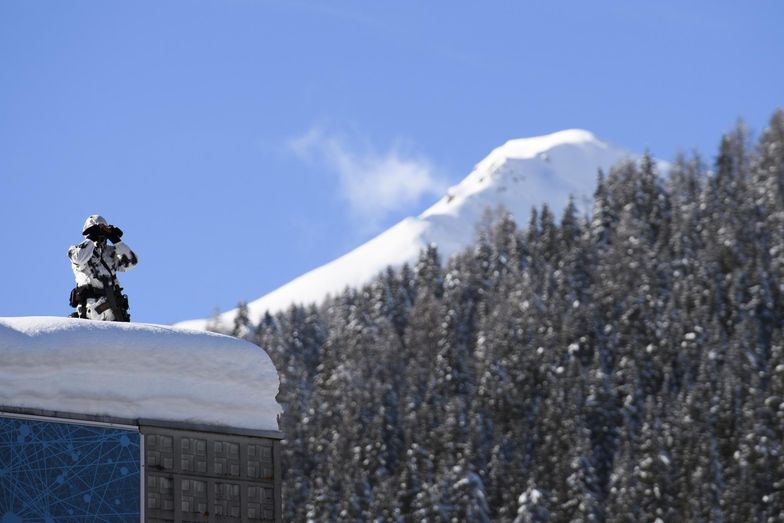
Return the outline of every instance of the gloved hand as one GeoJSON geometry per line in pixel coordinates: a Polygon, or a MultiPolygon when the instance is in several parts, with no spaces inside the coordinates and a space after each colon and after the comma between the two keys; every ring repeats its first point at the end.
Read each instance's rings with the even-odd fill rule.
{"type": "Polygon", "coordinates": [[[120,228],[113,226],[108,226],[106,233],[106,237],[113,243],[117,243],[121,241],[121,238],[124,232],[120,228]]]}

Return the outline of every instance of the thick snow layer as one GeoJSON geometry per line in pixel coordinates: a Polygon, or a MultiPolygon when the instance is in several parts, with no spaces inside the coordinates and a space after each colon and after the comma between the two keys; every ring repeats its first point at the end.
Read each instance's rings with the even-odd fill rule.
{"type": "MultiPolygon", "coordinates": [[[[265,311],[277,312],[294,303],[304,304],[320,301],[328,295],[338,294],[346,287],[357,287],[369,281],[388,266],[399,267],[406,263],[414,263],[421,249],[431,243],[436,244],[444,260],[473,242],[478,224],[486,210],[502,206],[511,212],[520,226],[527,226],[532,207],[539,207],[546,202],[558,218],[572,195],[580,211],[588,212],[599,169],[607,170],[618,161],[634,158],[629,152],[601,141],[588,131],[573,129],[538,137],[512,140],[494,150],[459,184],[449,189],[446,195],[419,216],[407,218],[368,242],[339,258],[301,276],[272,292],[248,304],[251,319],[257,321],[265,311]]],[[[207,320],[192,320],[176,324],[182,327],[205,329],[207,320]]],[[[237,309],[222,314],[219,319],[230,327],[237,309]]]]}
{"type": "Polygon", "coordinates": [[[267,354],[257,346],[231,337],[164,326],[48,317],[21,317],[17,318],[0,318],[0,406],[118,417],[122,418],[166,420],[261,430],[277,430],[277,415],[282,411],[275,399],[279,385],[277,372],[267,354]]]}

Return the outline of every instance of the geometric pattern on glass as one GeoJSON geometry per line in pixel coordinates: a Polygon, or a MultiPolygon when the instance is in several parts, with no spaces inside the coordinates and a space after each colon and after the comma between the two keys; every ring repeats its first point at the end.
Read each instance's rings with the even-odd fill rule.
{"type": "Polygon", "coordinates": [[[123,522],[139,522],[140,513],[140,433],[120,429],[33,420],[0,417],[0,521],[18,523],[29,521],[50,522],[82,521],[123,522]]]}

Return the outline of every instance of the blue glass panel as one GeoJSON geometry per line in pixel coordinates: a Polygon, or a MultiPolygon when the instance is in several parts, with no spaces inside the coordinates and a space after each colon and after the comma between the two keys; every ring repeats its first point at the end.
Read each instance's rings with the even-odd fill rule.
{"type": "Polygon", "coordinates": [[[97,521],[104,522],[138,522],[140,517],[140,435],[136,432],[108,428],[0,417],[0,523],[97,521]]]}

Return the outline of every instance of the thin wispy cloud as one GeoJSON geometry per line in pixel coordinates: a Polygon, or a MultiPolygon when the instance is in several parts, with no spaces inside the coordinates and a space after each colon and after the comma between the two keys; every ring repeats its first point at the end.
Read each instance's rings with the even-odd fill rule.
{"type": "Polygon", "coordinates": [[[372,226],[389,214],[416,203],[423,197],[428,195],[439,196],[446,190],[447,182],[437,175],[432,162],[423,156],[414,154],[398,143],[385,150],[379,150],[368,143],[360,140],[352,140],[343,135],[331,133],[320,127],[313,127],[306,133],[289,141],[288,146],[302,160],[322,165],[337,178],[340,195],[348,204],[351,212],[372,226]]]}

